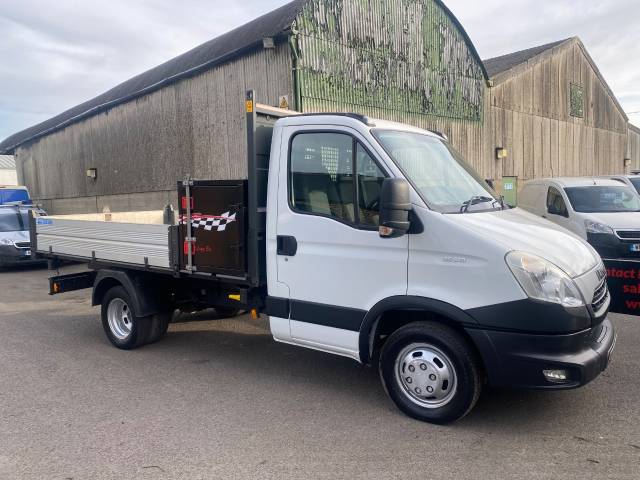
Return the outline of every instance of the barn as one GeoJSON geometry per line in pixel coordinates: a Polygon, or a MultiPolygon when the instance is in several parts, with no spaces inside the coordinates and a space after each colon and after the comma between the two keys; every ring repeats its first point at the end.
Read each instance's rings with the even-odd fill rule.
{"type": "Polygon", "coordinates": [[[196,178],[243,178],[246,174],[243,101],[246,89],[256,89],[258,102],[286,106],[304,112],[329,111],[353,111],[376,117],[406,122],[446,133],[463,155],[488,177],[496,176],[488,138],[488,79],[484,66],[466,32],[441,0],[296,0],[247,24],[191,50],[41,124],[11,136],[0,144],[0,152],[16,154],[19,179],[31,188],[32,195],[53,213],[137,210],[161,208],[173,199],[176,181],[188,174],[196,178]]]}
{"type": "Polygon", "coordinates": [[[490,78],[490,107],[487,120],[491,125],[491,137],[499,183],[503,183],[503,191],[509,203],[515,203],[518,189],[524,181],[534,178],[560,176],[598,175],[620,173],[640,164],[640,151],[634,137],[635,128],[629,125],[627,116],[580,39],[575,37],[483,61],[490,78]]]}

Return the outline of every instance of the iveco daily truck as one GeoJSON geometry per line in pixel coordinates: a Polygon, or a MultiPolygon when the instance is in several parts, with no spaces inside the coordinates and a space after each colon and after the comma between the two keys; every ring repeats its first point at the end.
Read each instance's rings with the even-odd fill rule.
{"type": "Polygon", "coordinates": [[[587,243],[550,222],[522,210],[508,208],[441,135],[413,127],[352,114],[296,114],[256,104],[251,91],[246,100],[248,153],[247,178],[238,180],[182,181],[178,183],[179,214],[173,223],[159,212],[116,213],[95,215],[34,217],[31,222],[33,249],[46,258],[82,260],[89,264],[89,272],[50,278],[51,294],[92,287],[94,305],[101,305],[102,321],[107,337],[117,347],[128,350],[162,338],[173,311],[215,307],[221,311],[248,310],[268,315],[272,336],[278,341],[345,356],[379,369],[384,388],[401,411],[420,420],[442,424],[461,418],[473,408],[485,383],[522,388],[569,389],[589,383],[607,367],[616,336],[608,316],[609,298],[602,261],[587,243]]]}

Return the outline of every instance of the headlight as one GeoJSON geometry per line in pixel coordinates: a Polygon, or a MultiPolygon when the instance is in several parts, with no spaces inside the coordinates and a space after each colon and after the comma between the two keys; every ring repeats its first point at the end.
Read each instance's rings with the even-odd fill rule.
{"type": "Polygon", "coordinates": [[[12,241],[8,239],[0,238],[0,245],[13,245],[13,241],[12,241]]]}
{"type": "Polygon", "coordinates": [[[585,220],[585,225],[587,233],[600,234],[614,234],[613,229],[609,226],[601,223],[595,222],[589,220],[585,220]]]}
{"type": "Polygon", "coordinates": [[[530,298],[548,302],[560,304],[566,307],[579,307],[585,304],[583,299],[574,281],[562,270],[547,260],[532,254],[512,250],[506,257],[507,264],[524,291],[530,298]]]}

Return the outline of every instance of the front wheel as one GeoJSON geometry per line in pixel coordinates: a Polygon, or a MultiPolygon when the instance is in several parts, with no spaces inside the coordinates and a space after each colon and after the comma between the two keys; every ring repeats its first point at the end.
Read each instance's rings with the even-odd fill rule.
{"type": "Polygon", "coordinates": [[[444,424],[460,419],[472,409],[479,397],[482,385],[479,362],[474,351],[465,339],[454,330],[444,325],[434,322],[415,322],[400,328],[387,339],[381,352],[379,369],[382,381],[390,397],[399,409],[411,417],[431,423],[444,424]]]}

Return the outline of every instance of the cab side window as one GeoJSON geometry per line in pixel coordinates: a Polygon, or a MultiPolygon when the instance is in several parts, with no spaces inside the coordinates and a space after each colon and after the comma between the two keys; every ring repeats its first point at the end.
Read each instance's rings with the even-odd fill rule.
{"type": "Polygon", "coordinates": [[[349,135],[338,133],[319,133],[300,133],[292,139],[289,166],[289,194],[291,207],[298,212],[332,217],[340,221],[364,227],[377,227],[379,219],[379,200],[381,188],[385,175],[361,144],[349,135]]]}
{"type": "Polygon", "coordinates": [[[568,217],[568,211],[564,200],[561,193],[554,187],[550,187],[548,191],[547,198],[547,210],[549,214],[559,215],[563,216],[568,217]]]}
{"type": "Polygon", "coordinates": [[[350,222],[354,221],[354,193],[352,167],[352,138],[346,134],[323,133],[298,134],[293,140],[291,147],[290,172],[290,197],[293,208],[302,212],[324,215],[350,222]]]}

